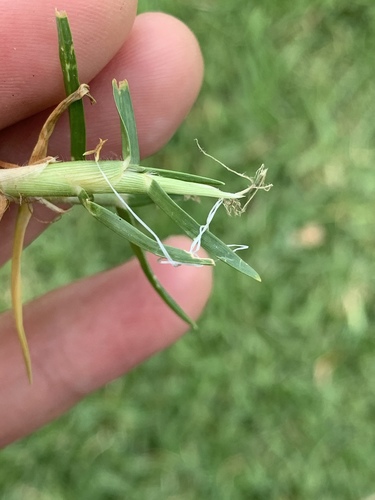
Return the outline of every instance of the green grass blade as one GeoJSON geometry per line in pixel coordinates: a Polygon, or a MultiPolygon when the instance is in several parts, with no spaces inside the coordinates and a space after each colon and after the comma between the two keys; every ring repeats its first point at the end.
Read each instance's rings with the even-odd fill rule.
{"type": "Polygon", "coordinates": [[[157,175],[178,180],[211,185],[216,186],[224,185],[226,184],[222,181],[198,175],[188,173],[157,168],[147,167],[136,165],[130,164],[129,168],[139,173],[146,172],[157,175]]]}
{"type": "MultiPolygon", "coordinates": [[[[195,220],[173,201],[157,182],[152,181],[148,194],[158,206],[182,228],[188,236],[194,239],[198,234],[200,226],[195,220]]],[[[224,243],[210,232],[207,231],[202,234],[201,244],[204,249],[212,256],[219,259],[240,272],[259,281],[260,281],[259,274],[224,243]]]]}
{"type": "MultiPolygon", "coordinates": [[[[93,216],[116,233],[130,242],[138,246],[144,250],[164,258],[165,256],[156,241],[150,238],[116,214],[88,199],[89,197],[80,195],[80,198],[83,205],[88,211],[93,216]]],[[[201,265],[215,265],[214,260],[209,258],[200,258],[192,256],[189,252],[166,245],[164,246],[173,260],[182,264],[201,265]]]]}
{"type": "Polygon", "coordinates": [[[134,195],[130,194],[132,195],[127,195],[126,200],[129,205],[133,208],[135,208],[149,205],[154,203],[148,195],[138,194],[134,195]]]}
{"type": "Polygon", "coordinates": [[[130,163],[133,164],[138,165],[140,161],[140,156],[137,132],[133,108],[130,95],[128,83],[126,80],[117,83],[116,79],[112,81],[113,89],[113,93],[116,106],[120,119],[121,127],[122,149],[122,154],[124,159],[130,156],[130,163]]]}
{"type": "MultiPolygon", "coordinates": [[[[137,245],[130,242],[131,247],[146,277],[156,292],[169,307],[184,321],[194,328],[198,328],[195,323],[184,311],[178,304],[168,293],[156,277],[151,268],[142,249],[137,245]]],[[[130,224],[134,225],[131,217],[127,210],[117,207],[117,212],[119,216],[130,224]]]]}
{"type": "MultiPolygon", "coordinates": [[[[68,96],[76,91],[80,84],[78,76],[78,71],[72,37],[66,12],[56,10],[56,19],[58,35],[60,63],[62,69],[65,91],[68,96]]],[[[71,104],[69,108],[69,117],[71,140],[71,160],[79,160],[83,159],[83,154],[86,150],[86,130],[85,123],[83,102],[80,100],[71,104]]]]}

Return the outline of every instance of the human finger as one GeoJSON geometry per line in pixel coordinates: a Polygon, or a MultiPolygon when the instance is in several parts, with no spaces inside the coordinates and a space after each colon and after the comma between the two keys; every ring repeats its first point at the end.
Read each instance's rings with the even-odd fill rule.
{"type": "MultiPolygon", "coordinates": [[[[136,261],[132,260],[123,266],[54,291],[28,305],[25,309],[25,320],[33,365],[34,383],[29,386],[11,315],[3,314],[0,318],[2,341],[0,352],[0,399],[2,403],[0,435],[0,447],[5,445],[33,431],[66,411],[86,395],[111,380],[118,377],[156,352],[162,350],[175,341],[187,330],[187,325],[171,311],[151,288],[136,261]]],[[[177,268],[159,265],[153,255],[150,260],[162,284],[192,318],[198,318],[208,298],[212,282],[211,268],[184,266],[177,268]]],[[[169,244],[187,247],[186,238],[170,239],[169,244]]]]}
{"type": "MultiPolygon", "coordinates": [[[[38,0],[37,9],[35,3],[25,0],[3,0],[0,4],[1,43],[0,48],[0,129],[15,123],[56,103],[63,98],[64,92],[58,55],[57,34],[54,7],[49,0],[38,0]]],[[[107,64],[120,48],[128,36],[135,18],[137,5],[136,0],[108,0],[104,2],[97,0],[64,0],[64,8],[68,14],[74,38],[74,43],[80,69],[80,78],[85,82],[89,81],[107,64]]]]}

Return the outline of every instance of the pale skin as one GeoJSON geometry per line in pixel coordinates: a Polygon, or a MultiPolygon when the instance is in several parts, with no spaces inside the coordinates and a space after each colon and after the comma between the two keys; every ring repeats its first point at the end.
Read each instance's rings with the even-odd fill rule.
{"type": "MultiPolygon", "coordinates": [[[[25,307],[25,321],[33,364],[34,384],[29,386],[11,313],[4,313],[0,317],[0,446],[4,446],[34,431],[65,412],[89,393],[123,374],[152,355],[176,341],[189,328],[161,300],[149,286],[137,263],[133,260],[117,268],[78,282],[43,296],[25,307]]],[[[88,109],[88,145],[95,146],[99,137],[107,138],[106,151],[119,156],[121,151],[118,119],[112,101],[111,84],[112,78],[129,80],[136,116],[142,157],[151,155],[165,144],[183,120],[198,94],[203,74],[203,62],[197,41],[187,27],[177,20],[164,14],[148,14],[135,17],[136,2],[115,0],[105,2],[81,0],[64,0],[58,8],[67,10],[74,38],[82,82],[89,82],[98,104],[88,109]]],[[[64,98],[58,59],[54,13],[48,0],[38,1],[38,9],[33,8],[33,2],[4,0],[0,7],[2,42],[0,50],[0,160],[23,164],[29,156],[46,113],[42,111],[64,98]]],[[[211,269],[182,266],[176,269],[158,264],[155,257],[149,259],[161,282],[192,318],[198,318],[210,294],[212,279],[211,269]]],[[[0,223],[0,265],[9,259],[15,210],[10,208],[0,223]]],[[[68,158],[68,130],[63,119],[50,143],[50,154],[68,158]]],[[[56,216],[41,206],[30,225],[26,241],[30,242],[46,227],[37,220],[51,219],[56,216]]],[[[60,242],[80,258],[73,240],[60,242]]],[[[186,238],[173,238],[173,245],[189,247],[186,238]]]]}

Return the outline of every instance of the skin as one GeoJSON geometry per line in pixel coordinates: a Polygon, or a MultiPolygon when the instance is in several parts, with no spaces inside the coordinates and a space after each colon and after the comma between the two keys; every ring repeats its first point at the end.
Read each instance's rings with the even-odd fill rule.
{"type": "MultiPolygon", "coordinates": [[[[47,294],[25,307],[25,322],[33,364],[34,384],[28,384],[12,316],[8,311],[0,316],[0,446],[4,446],[34,431],[65,412],[92,391],[123,374],[155,353],[166,348],[186,332],[187,327],[159,298],[149,286],[137,263],[133,260],[117,268],[83,280],[47,294]]],[[[105,2],[80,0],[64,0],[63,5],[70,19],[82,81],[89,83],[98,104],[87,108],[88,147],[95,147],[99,137],[108,138],[103,156],[121,156],[118,118],[112,101],[111,80],[128,78],[130,84],[137,123],[142,157],[148,156],[163,146],[182,122],[198,94],[203,75],[203,62],[197,41],[185,25],[170,16],[158,13],[146,14],[135,17],[136,2],[115,0],[105,2]]],[[[34,9],[32,2],[8,0],[0,4],[2,43],[0,51],[0,159],[21,164],[27,161],[49,107],[60,101],[64,95],[58,59],[54,13],[48,0],[38,1],[38,9],[34,9]]],[[[161,282],[192,318],[199,317],[208,298],[212,282],[211,269],[205,268],[160,266],[152,255],[150,261],[161,282]]],[[[15,211],[13,207],[7,211],[1,222],[0,264],[10,258],[15,211]]],[[[67,121],[62,119],[50,144],[49,154],[69,158],[67,121]]],[[[38,207],[28,230],[27,241],[31,241],[47,226],[37,221],[51,219],[55,216],[44,207],[38,207]]],[[[167,243],[186,248],[190,246],[184,237],[173,237],[167,243]]]]}

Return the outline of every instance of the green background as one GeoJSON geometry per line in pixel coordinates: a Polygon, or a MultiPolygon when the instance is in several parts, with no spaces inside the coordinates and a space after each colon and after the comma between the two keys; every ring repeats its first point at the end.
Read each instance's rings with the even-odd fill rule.
{"type": "MultiPolygon", "coordinates": [[[[112,499],[151,500],[236,499],[364,499],[375,493],[375,377],[374,306],[375,284],[374,182],[375,96],[375,4],[369,1],[329,0],[230,1],[226,0],[140,1],[140,10],[157,9],[178,16],[192,28],[201,43],[206,63],[205,85],[193,110],[168,147],[144,164],[181,169],[222,178],[234,189],[243,184],[198,152],[193,140],[197,136],[205,149],[234,169],[252,175],[262,162],[269,168],[269,181],[275,185],[269,193],[259,193],[245,216],[234,221],[219,213],[211,228],[227,243],[249,243],[250,249],[240,255],[263,276],[261,285],[219,264],[215,271],[215,291],[200,323],[199,329],[123,378],[103,388],[53,424],[4,450],[0,456],[0,499],[112,499]]],[[[123,242],[78,209],[54,225],[25,252],[25,288],[34,296],[68,281],[120,263],[128,253],[123,242]]],[[[169,233],[165,218],[141,211],[163,237],[169,233]]],[[[211,202],[190,206],[194,216],[203,221],[211,202]]],[[[4,308],[10,299],[6,292],[0,299],[4,308]]],[[[8,279],[8,268],[1,272],[2,284],[8,279]]]]}

